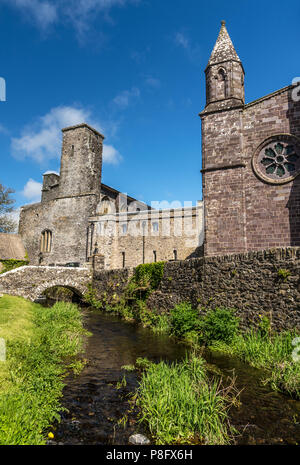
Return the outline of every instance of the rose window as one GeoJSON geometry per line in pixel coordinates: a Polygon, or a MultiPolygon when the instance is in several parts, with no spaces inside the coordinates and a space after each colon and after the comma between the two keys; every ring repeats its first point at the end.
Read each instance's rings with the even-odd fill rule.
{"type": "Polygon", "coordinates": [[[281,183],[288,182],[295,178],[300,172],[300,145],[299,141],[296,137],[289,135],[282,135],[280,136],[273,136],[263,143],[257,150],[253,160],[253,166],[254,170],[258,176],[271,183],[281,183]]]}

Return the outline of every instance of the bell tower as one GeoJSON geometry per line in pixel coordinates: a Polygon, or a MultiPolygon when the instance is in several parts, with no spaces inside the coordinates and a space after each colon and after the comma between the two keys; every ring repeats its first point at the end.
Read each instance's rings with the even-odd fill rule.
{"type": "Polygon", "coordinates": [[[245,226],[245,205],[243,193],[243,180],[245,164],[243,146],[244,79],[244,70],[241,61],[236,52],[225,25],[225,21],[221,21],[221,29],[205,70],[206,84],[206,106],[200,115],[202,122],[202,178],[204,209],[204,228],[205,232],[204,253],[207,256],[225,254],[229,247],[233,254],[246,251],[245,226]]]}
{"type": "Polygon", "coordinates": [[[207,66],[205,70],[206,80],[206,104],[205,111],[213,111],[238,107],[244,105],[244,69],[226,29],[225,21],[222,21],[220,32],[212,52],[207,66]]]}

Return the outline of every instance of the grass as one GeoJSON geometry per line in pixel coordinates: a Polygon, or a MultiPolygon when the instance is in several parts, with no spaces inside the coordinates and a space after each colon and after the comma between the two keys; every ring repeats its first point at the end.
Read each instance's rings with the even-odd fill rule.
{"type": "Polygon", "coordinates": [[[292,355],[294,347],[292,343],[297,334],[290,331],[286,331],[277,334],[261,335],[259,331],[251,329],[248,333],[240,333],[229,343],[225,343],[221,341],[214,341],[210,346],[211,349],[237,356],[242,360],[254,367],[264,369],[266,373],[263,382],[269,384],[273,389],[287,394],[297,399],[300,399],[300,362],[293,360],[292,355]]]}
{"type": "Polygon", "coordinates": [[[80,363],[76,361],[76,357],[83,347],[83,337],[86,333],[83,329],[80,311],[76,305],[62,302],[56,304],[51,308],[45,308],[17,297],[5,296],[0,299],[0,336],[6,340],[7,350],[7,362],[0,362],[0,445],[38,445],[46,443],[46,432],[55,420],[59,420],[59,413],[61,409],[60,400],[64,386],[63,378],[70,367],[78,372],[80,363]]]}
{"type": "MultiPolygon", "coordinates": [[[[32,309],[32,305],[30,302],[24,301],[20,304],[20,299],[16,297],[11,297],[5,296],[0,299],[0,338],[2,338],[6,341],[12,342],[16,340],[20,340],[28,341],[34,326],[32,320],[33,314],[32,309]]],[[[11,388],[12,382],[9,372],[8,363],[0,362],[0,393],[3,393],[7,391],[11,388]]]]}
{"type": "Polygon", "coordinates": [[[156,444],[188,444],[197,443],[214,445],[219,444],[229,444],[233,433],[227,421],[227,411],[232,402],[228,392],[222,391],[219,382],[215,380],[209,381],[206,373],[205,362],[202,358],[194,356],[181,362],[177,362],[169,365],[163,361],[157,364],[149,363],[142,375],[138,391],[137,404],[141,410],[140,420],[146,423],[151,434],[155,440],[156,444]]]}

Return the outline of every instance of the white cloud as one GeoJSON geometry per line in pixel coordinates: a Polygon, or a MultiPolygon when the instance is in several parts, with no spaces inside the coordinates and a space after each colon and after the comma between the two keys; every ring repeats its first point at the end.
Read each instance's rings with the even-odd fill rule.
{"type": "MultiPolygon", "coordinates": [[[[19,138],[12,138],[11,143],[12,153],[15,158],[20,159],[30,158],[39,163],[45,165],[50,159],[59,159],[61,155],[61,129],[65,127],[74,125],[86,122],[99,131],[103,133],[102,125],[92,118],[90,111],[82,108],[78,108],[70,106],[62,106],[51,109],[49,113],[37,119],[34,124],[27,126],[23,129],[19,138]]],[[[116,148],[114,157],[112,154],[113,146],[109,146],[108,154],[103,162],[116,164],[122,159],[116,148]]]]}
{"type": "Polygon", "coordinates": [[[159,79],[158,79],[150,76],[145,79],[146,86],[147,84],[149,87],[157,89],[158,88],[161,86],[161,83],[159,79]]]}
{"type": "Polygon", "coordinates": [[[104,144],[103,147],[103,161],[104,163],[113,164],[117,164],[122,161],[122,157],[121,155],[113,146],[104,144]]]}
{"type": "Polygon", "coordinates": [[[124,109],[124,108],[128,107],[130,103],[131,103],[135,100],[140,97],[140,91],[137,87],[132,87],[131,90],[124,90],[113,99],[113,103],[119,107],[124,109]]]}
{"type": "Polygon", "coordinates": [[[57,12],[57,6],[56,2],[51,1],[35,0],[0,0],[2,4],[5,3],[18,9],[27,18],[33,21],[42,29],[47,29],[51,25],[56,22],[58,17],[57,12]]]}
{"type": "Polygon", "coordinates": [[[5,126],[3,126],[0,122],[0,133],[6,135],[9,133],[9,132],[5,126]]]}
{"type": "Polygon", "coordinates": [[[60,156],[61,148],[61,129],[64,127],[81,123],[90,119],[90,113],[86,110],[73,107],[64,106],[54,108],[47,114],[39,119],[34,125],[25,127],[22,132],[20,138],[12,138],[12,152],[15,157],[21,159],[28,157],[33,159],[38,162],[42,163],[46,161],[60,156]]]}
{"type": "Polygon", "coordinates": [[[40,183],[30,178],[27,182],[23,189],[22,194],[26,199],[34,203],[36,202],[40,202],[41,196],[42,183],[40,183]]]}
{"type": "Polygon", "coordinates": [[[182,33],[177,33],[175,37],[175,43],[180,46],[187,50],[190,48],[190,43],[188,38],[182,33]]]}
{"type": "Polygon", "coordinates": [[[200,60],[200,50],[198,45],[196,44],[192,44],[190,39],[187,35],[182,32],[177,32],[179,33],[176,33],[174,38],[174,42],[176,45],[184,50],[188,57],[192,62],[199,62],[200,60]]]}
{"type": "Polygon", "coordinates": [[[114,6],[122,7],[128,4],[138,4],[140,0],[0,0],[0,3],[4,3],[17,9],[26,17],[35,22],[38,27],[45,29],[55,23],[64,23],[68,20],[75,29],[81,38],[88,30],[97,19],[99,27],[99,14],[102,14],[101,19],[110,20],[108,13],[114,6]]]}

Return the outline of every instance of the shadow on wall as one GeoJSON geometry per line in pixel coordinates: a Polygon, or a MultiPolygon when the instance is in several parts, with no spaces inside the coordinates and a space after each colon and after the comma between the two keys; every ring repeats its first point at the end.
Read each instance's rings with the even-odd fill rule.
{"type": "MultiPolygon", "coordinates": [[[[291,193],[287,205],[286,205],[289,210],[290,236],[290,246],[300,246],[300,173],[292,182],[291,193]]],[[[288,99],[288,109],[287,116],[289,120],[290,134],[297,136],[300,140],[300,84],[290,89],[288,99]]],[[[299,143],[298,155],[300,155],[300,141],[299,143]]],[[[300,170],[300,161],[298,161],[298,170],[300,170]]]]}
{"type": "Polygon", "coordinates": [[[78,290],[72,287],[60,286],[56,286],[49,288],[43,292],[43,296],[45,296],[48,304],[53,304],[58,301],[69,302],[80,304],[82,303],[83,296],[82,295],[78,290]]]}

